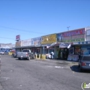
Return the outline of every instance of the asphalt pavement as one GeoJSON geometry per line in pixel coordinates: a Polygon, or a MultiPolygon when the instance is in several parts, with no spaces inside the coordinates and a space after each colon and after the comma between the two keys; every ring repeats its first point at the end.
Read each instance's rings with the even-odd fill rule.
{"type": "Polygon", "coordinates": [[[2,67],[1,67],[0,84],[0,90],[82,90],[81,87],[81,85],[83,82],[90,83],[90,72],[82,72],[82,73],[78,71],[78,68],[77,63],[68,62],[64,61],[46,60],[19,60],[16,58],[11,58],[13,57],[6,55],[2,55],[4,56],[1,56],[2,67]]]}

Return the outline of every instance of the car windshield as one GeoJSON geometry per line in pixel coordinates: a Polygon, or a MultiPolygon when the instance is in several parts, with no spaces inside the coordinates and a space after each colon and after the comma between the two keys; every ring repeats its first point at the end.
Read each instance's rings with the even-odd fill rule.
{"type": "Polygon", "coordinates": [[[29,50],[23,50],[23,52],[29,52],[29,50]]]}
{"type": "Polygon", "coordinates": [[[83,60],[90,60],[90,56],[85,56],[84,55],[83,60]]]}

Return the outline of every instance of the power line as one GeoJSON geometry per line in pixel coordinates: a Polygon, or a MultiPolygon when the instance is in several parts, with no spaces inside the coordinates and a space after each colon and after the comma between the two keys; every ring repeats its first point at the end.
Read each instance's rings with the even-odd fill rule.
{"type": "Polygon", "coordinates": [[[15,39],[6,37],[0,37],[1,40],[1,38],[4,39],[10,39],[15,41],[15,39]]]}
{"type": "Polygon", "coordinates": [[[28,33],[34,33],[45,34],[45,33],[33,31],[29,30],[31,31],[20,29],[15,28],[4,26],[0,26],[2,28],[4,28],[14,30],[20,31],[28,33]]]}

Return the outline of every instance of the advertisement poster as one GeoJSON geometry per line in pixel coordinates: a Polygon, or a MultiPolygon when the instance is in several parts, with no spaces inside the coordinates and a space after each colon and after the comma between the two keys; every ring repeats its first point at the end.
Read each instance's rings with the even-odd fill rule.
{"type": "Polygon", "coordinates": [[[66,60],[73,61],[78,61],[79,58],[78,55],[68,55],[68,59],[66,60]]]}
{"type": "Polygon", "coordinates": [[[41,42],[41,44],[51,44],[57,41],[57,39],[56,34],[50,34],[52,35],[43,36],[41,42]]]}
{"type": "Polygon", "coordinates": [[[74,30],[75,31],[70,31],[62,33],[61,37],[62,35],[62,41],[65,42],[81,42],[85,41],[84,38],[85,33],[85,29],[83,27],[82,29],[74,30]]]}
{"type": "Polygon", "coordinates": [[[62,40],[62,34],[60,33],[58,34],[57,35],[57,42],[61,42],[62,40]]]}
{"type": "Polygon", "coordinates": [[[31,41],[31,45],[34,46],[40,46],[41,44],[41,37],[36,37],[38,38],[32,38],[31,41]]]}
{"type": "Polygon", "coordinates": [[[31,39],[27,39],[29,40],[22,40],[21,42],[21,46],[30,46],[31,44],[31,39]]]}
{"type": "Polygon", "coordinates": [[[75,35],[77,36],[65,37],[62,39],[64,43],[65,42],[83,42],[84,40],[84,35],[75,35]]]}
{"type": "Polygon", "coordinates": [[[83,55],[90,55],[90,46],[86,45],[88,46],[82,46],[81,48],[83,52],[83,55]]]}

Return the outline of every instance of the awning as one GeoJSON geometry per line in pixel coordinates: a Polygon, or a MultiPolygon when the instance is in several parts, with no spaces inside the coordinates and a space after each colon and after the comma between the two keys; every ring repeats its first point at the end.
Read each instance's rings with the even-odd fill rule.
{"type": "Polygon", "coordinates": [[[55,46],[59,46],[59,43],[57,42],[55,42],[51,44],[47,47],[49,48],[53,48],[55,46]]]}
{"type": "Polygon", "coordinates": [[[63,43],[65,42],[59,44],[59,48],[70,48],[71,46],[71,44],[67,43],[63,43]]]}
{"type": "Polygon", "coordinates": [[[38,48],[43,46],[21,46],[19,47],[15,47],[16,49],[27,48],[38,48]]]}

